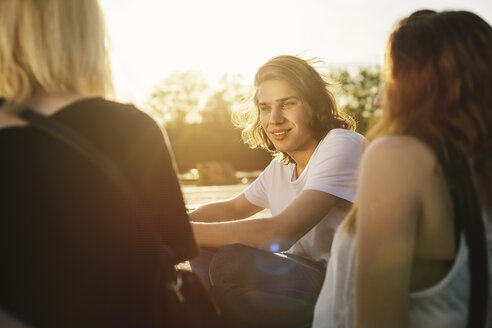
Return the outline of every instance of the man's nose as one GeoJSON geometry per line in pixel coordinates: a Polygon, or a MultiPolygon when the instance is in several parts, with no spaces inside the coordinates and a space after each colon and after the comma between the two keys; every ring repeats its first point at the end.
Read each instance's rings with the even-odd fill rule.
{"type": "Polygon", "coordinates": [[[270,115],[269,122],[271,124],[279,124],[283,123],[284,119],[282,107],[281,105],[273,105],[272,108],[270,115]]]}

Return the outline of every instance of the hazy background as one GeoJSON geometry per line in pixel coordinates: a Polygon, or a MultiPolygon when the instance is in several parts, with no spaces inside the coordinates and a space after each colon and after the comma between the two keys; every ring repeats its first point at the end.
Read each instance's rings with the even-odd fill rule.
{"type": "Polygon", "coordinates": [[[224,72],[240,74],[249,82],[257,68],[271,57],[281,54],[297,54],[305,51],[324,60],[327,64],[340,65],[380,65],[387,36],[396,21],[417,9],[427,8],[436,10],[453,9],[465,9],[475,12],[491,23],[492,19],[492,0],[414,0],[410,1],[392,0],[214,0],[101,0],[112,41],[112,61],[118,100],[143,104],[151,92],[153,87],[172,72],[194,70],[203,72],[209,83],[216,84],[224,72]]]}
{"type": "Polygon", "coordinates": [[[357,121],[357,131],[363,134],[377,121],[381,113],[372,104],[380,86],[380,72],[386,40],[396,22],[417,9],[452,10],[461,9],[472,11],[492,23],[492,0],[436,0],[432,1],[366,0],[175,0],[171,1],[147,0],[100,0],[106,17],[111,40],[111,54],[117,101],[132,102],[151,115],[167,130],[176,158],[182,182],[190,179],[203,185],[235,183],[239,181],[248,182],[251,176],[237,171],[253,171],[263,169],[271,159],[270,154],[260,150],[251,150],[241,142],[240,131],[231,125],[230,114],[244,104],[244,98],[251,94],[251,83],[256,69],[273,56],[284,54],[295,55],[303,53],[303,58],[317,57],[326,63],[318,67],[334,84],[333,89],[339,107],[357,121]]]}

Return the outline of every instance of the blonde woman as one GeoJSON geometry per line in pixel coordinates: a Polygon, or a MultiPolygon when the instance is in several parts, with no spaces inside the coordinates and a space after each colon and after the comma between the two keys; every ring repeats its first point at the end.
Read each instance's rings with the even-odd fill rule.
{"type": "Polygon", "coordinates": [[[196,251],[182,197],[163,134],[154,121],[133,106],[108,101],[103,98],[111,94],[112,86],[107,48],[108,44],[103,16],[97,0],[70,1],[62,0],[0,1],[0,97],[5,98],[0,113],[0,262],[0,309],[34,327],[114,327],[118,326],[155,327],[159,325],[156,316],[164,310],[155,302],[159,292],[160,256],[156,241],[142,240],[140,220],[153,224],[158,235],[176,251],[174,261],[186,260],[196,251]],[[142,217],[135,217],[118,189],[106,174],[75,150],[24,121],[17,115],[28,109],[61,124],[81,135],[108,157],[126,177],[131,187],[143,202],[142,217]]]}

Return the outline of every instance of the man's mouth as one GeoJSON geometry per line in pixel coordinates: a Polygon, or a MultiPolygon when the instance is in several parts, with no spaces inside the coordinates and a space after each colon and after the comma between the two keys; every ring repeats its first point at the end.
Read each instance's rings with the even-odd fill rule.
{"type": "Polygon", "coordinates": [[[271,134],[276,135],[283,135],[289,132],[290,130],[291,129],[287,129],[285,130],[280,130],[272,131],[271,134]]]}
{"type": "Polygon", "coordinates": [[[290,130],[291,129],[285,129],[283,130],[275,130],[270,132],[272,136],[276,138],[281,138],[285,136],[290,130]]]}

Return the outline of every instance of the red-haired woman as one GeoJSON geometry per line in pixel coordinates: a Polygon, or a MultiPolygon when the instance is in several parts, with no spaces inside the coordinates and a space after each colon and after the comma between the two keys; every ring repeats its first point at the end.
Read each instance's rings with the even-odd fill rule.
{"type": "Polygon", "coordinates": [[[383,117],[367,136],[371,142],[365,152],[361,163],[356,206],[335,236],[332,254],[324,284],[316,306],[314,327],[460,327],[473,326],[479,321],[483,327],[486,317],[482,314],[488,311],[488,327],[492,326],[492,307],[482,300],[469,308],[480,294],[486,299],[492,288],[492,236],[490,232],[492,189],[492,139],[492,27],[474,13],[460,11],[436,13],[426,10],[414,13],[400,22],[390,37],[386,51],[384,71],[383,117]],[[469,262],[474,267],[470,275],[469,262]]]}

